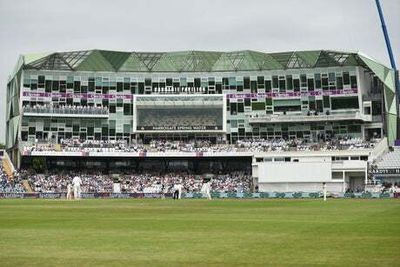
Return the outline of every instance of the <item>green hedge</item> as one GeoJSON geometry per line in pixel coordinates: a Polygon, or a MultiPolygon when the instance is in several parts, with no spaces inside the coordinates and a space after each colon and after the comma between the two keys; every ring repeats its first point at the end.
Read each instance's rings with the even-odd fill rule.
{"type": "Polygon", "coordinates": [[[346,198],[355,198],[355,197],[354,193],[345,193],[344,196],[346,198]]]}
{"type": "Polygon", "coordinates": [[[285,193],[277,192],[275,194],[275,198],[285,198],[285,193]]]}
{"type": "Polygon", "coordinates": [[[380,194],[380,198],[389,198],[390,197],[390,193],[386,192],[384,192],[380,194]]]}
{"type": "Polygon", "coordinates": [[[366,199],[367,198],[372,198],[372,193],[368,192],[363,192],[361,196],[361,197],[366,199]]]}
{"type": "Polygon", "coordinates": [[[297,198],[302,198],[302,192],[296,192],[292,194],[293,198],[299,199],[297,198]]]}

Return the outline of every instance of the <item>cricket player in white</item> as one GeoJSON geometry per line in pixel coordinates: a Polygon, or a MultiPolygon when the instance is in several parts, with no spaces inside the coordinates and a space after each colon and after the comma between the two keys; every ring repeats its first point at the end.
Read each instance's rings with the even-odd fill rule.
{"type": "Polygon", "coordinates": [[[182,187],[183,187],[182,184],[179,183],[177,186],[178,192],[178,199],[181,199],[182,187]]]}
{"type": "Polygon", "coordinates": [[[76,199],[80,199],[81,197],[81,187],[82,181],[80,177],[79,176],[75,176],[73,179],[72,184],[73,184],[74,194],[74,198],[76,199]]]}
{"type": "Polygon", "coordinates": [[[67,199],[72,199],[72,190],[73,192],[72,184],[70,183],[68,183],[67,188],[67,199]]]}
{"type": "Polygon", "coordinates": [[[323,182],[323,198],[325,202],[327,199],[327,191],[326,184],[327,183],[323,182]]]}
{"type": "Polygon", "coordinates": [[[174,187],[174,194],[173,198],[176,199],[181,199],[182,188],[182,184],[178,183],[179,184],[175,184],[174,187]]]}
{"type": "Polygon", "coordinates": [[[208,201],[209,200],[213,199],[211,197],[210,190],[211,192],[211,180],[207,181],[209,182],[203,183],[203,185],[201,190],[203,194],[203,196],[207,197],[208,201]]]}

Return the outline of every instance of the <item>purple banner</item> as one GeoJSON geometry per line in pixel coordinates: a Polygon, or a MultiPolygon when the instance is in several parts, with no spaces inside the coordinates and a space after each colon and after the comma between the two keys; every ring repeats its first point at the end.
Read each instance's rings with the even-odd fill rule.
{"type": "Polygon", "coordinates": [[[275,93],[271,92],[265,93],[242,93],[226,94],[227,98],[232,99],[237,99],[260,98],[298,98],[304,96],[321,96],[340,95],[344,95],[355,94],[358,92],[357,88],[352,88],[354,89],[343,89],[318,91],[302,92],[297,92],[275,93]]]}
{"type": "Polygon", "coordinates": [[[135,97],[134,96],[130,94],[108,94],[86,93],[50,93],[40,92],[24,91],[22,96],[29,97],[41,97],[41,98],[45,97],[49,98],[49,97],[53,98],[54,97],[70,98],[91,99],[124,99],[131,100],[135,97]]]}

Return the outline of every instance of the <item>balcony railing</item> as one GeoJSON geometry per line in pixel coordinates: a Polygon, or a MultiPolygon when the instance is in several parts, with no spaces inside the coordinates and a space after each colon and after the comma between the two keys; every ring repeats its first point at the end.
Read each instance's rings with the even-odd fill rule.
{"type": "Polygon", "coordinates": [[[254,115],[249,118],[249,123],[268,123],[291,122],[302,122],[323,121],[327,121],[350,120],[359,120],[372,122],[372,115],[361,114],[360,112],[354,112],[352,113],[332,113],[328,115],[324,114],[317,114],[319,115],[312,114],[308,115],[300,114],[288,114],[276,115],[278,114],[270,115],[254,115]]]}
{"type": "Polygon", "coordinates": [[[77,106],[63,106],[59,107],[43,106],[23,106],[23,115],[25,116],[48,117],[46,116],[57,117],[79,117],[102,118],[108,118],[109,114],[109,109],[101,107],[77,106]]]}

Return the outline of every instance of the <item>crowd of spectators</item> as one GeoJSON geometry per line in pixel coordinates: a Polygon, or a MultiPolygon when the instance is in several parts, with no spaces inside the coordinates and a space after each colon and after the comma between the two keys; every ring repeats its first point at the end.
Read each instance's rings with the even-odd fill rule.
{"type": "Polygon", "coordinates": [[[192,108],[188,109],[176,108],[171,110],[161,109],[152,109],[143,111],[139,113],[139,118],[138,125],[146,127],[179,127],[204,126],[210,126],[217,127],[218,125],[222,125],[220,110],[212,109],[194,109],[192,108]]]}
{"type": "MultiPolygon", "coordinates": [[[[154,173],[146,173],[126,175],[121,175],[118,181],[121,186],[121,192],[126,193],[172,193],[174,185],[181,183],[185,192],[200,192],[203,182],[203,177],[185,172],[173,172],[164,174],[154,173]]],[[[68,184],[72,182],[73,177],[77,175],[82,179],[81,191],[86,193],[109,192],[113,192],[113,188],[114,178],[108,175],[104,175],[99,173],[65,173],[61,174],[39,174],[27,175],[27,178],[33,191],[45,193],[54,192],[65,192],[68,184]]],[[[211,190],[218,192],[249,192],[251,187],[252,180],[251,175],[248,175],[243,172],[233,172],[226,174],[217,174],[212,179],[211,190]]]]}
{"type": "Polygon", "coordinates": [[[223,143],[219,143],[215,144],[208,140],[201,139],[185,141],[172,141],[160,139],[155,139],[149,142],[149,146],[143,146],[147,151],[154,152],[166,152],[170,151],[189,152],[225,152],[238,151],[237,146],[223,143]]]}
{"type": "MultiPolygon", "coordinates": [[[[49,193],[54,193],[65,192],[67,189],[67,185],[71,184],[73,177],[77,175],[73,173],[63,173],[61,174],[36,174],[28,175],[27,179],[31,187],[34,192],[49,193]]],[[[81,185],[82,192],[112,192],[113,180],[107,176],[99,174],[79,173],[79,177],[81,178],[82,182],[82,187],[81,185]]]]}
{"type": "Polygon", "coordinates": [[[0,193],[21,193],[25,192],[24,188],[21,182],[21,180],[18,174],[14,175],[14,177],[12,178],[8,177],[3,168],[3,166],[0,166],[0,193]]]}
{"type": "Polygon", "coordinates": [[[91,140],[69,139],[61,139],[60,144],[44,143],[37,142],[33,144],[25,144],[24,151],[48,151],[103,152],[198,152],[244,152],[297,151],[321,151],[344,150],[351,150],[373,148],[380,139],[375,139],[370,141],[366,141],[360,138],[343,137],[341,138],[326,138],[315,141],[309,139],[301,138],[285,140],[286,139],[266,139],[262,138],[240,139],[235,144],[219,143],[213,143],[209,140],[169,141],[171,140],[157,139],[151,140],[149,144],[133,141],[129,144],[126,140],[91,140]]]}
{"type": "Polygon", "coordinates": [[[247,150],[255,152],[282,151],[320,151],[343,150],[351,150],[358,149],[373,148],[378,140],[366,141],[360,138],[342,137],[344,138],[326,138],[315,141],[308,139],[292,139],[288,140],[280,139],[255,139],[257,138],[238,140],[237,143],[237,147],[246,149],[247,150]]]}
{"type": "Polygon", "coordinates": [[[127,140],[91,140],[69,139],[61,139],[59,144],[54,144],[50,142],[45,142],[43,143],[38,141],[34,143],[30,144],[25,144],[23,148],[25,152],[26,151],[52,151],[75,152],[139,152],[145,149],[142,145],[128,145],[127,140]]]}

